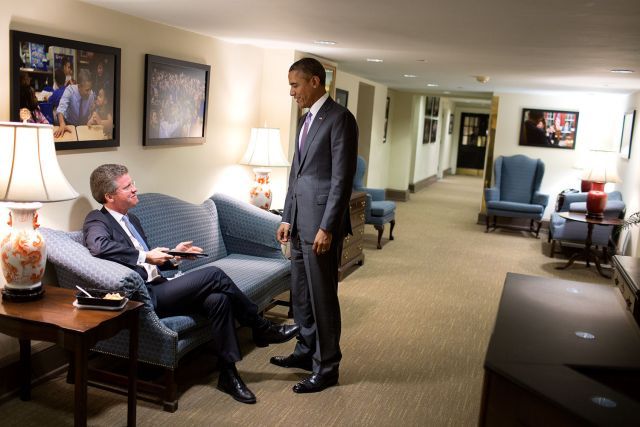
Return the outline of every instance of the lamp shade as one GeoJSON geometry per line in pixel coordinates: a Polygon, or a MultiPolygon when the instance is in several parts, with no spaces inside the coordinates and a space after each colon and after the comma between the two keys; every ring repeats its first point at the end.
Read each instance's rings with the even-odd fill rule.
{"type": "Polygon", "coordinates": [[[5,122],[0,122],[0,201],[17,202],[50,202],[68,200],[76,198],[78,194],[69,183],[60,168],[56,156],[52,125],[5,122]]]}
{"type": "Polygon", "coordinates": [[[582,179],[585,180],[600,183],[619,183],[621,181],[617,173],[616,160],[616,153],[611,151],[597,150],[592,150],[591,166],[584,169],[582,179]]]}
{"type": "Polygon", "coordinates": [[[240,163],[245,165],[269,167],[284,166],[289,166],[289,163],[284,155],[280,141],[280,130],[276,128],[252,128],[250,140],[246,151],[240,163]]]}

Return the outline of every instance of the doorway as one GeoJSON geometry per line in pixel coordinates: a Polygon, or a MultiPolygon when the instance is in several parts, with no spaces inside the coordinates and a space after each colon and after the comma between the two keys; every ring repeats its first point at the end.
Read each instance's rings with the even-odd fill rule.
{"type": "Polygon", "coordinates": [[[461,113],[456,173],[480,176],[483,174],[485,156],[488,138],[489,114],[471,113],[461,113]]]}
{"type": "MultiPolygon", "coordinates": [[[[373,119],[373,113],[375,94],[375,86],[360,82],[359,85],[358,92],[357,111],[356,118],[359,130],[358,155],[364,158],[367,164],[369,164],[369,158],[373,119]]],[[[366,175],[364,184],[366,184],[366,175]]]]}

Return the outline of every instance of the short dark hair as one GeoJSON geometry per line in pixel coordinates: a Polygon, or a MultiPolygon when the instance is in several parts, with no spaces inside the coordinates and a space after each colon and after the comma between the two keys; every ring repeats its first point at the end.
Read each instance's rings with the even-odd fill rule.
{"type": "Polygon", "coordinates": [[[62,68],[59,68],[55,70],[54,75],[54,79],[59,88],[65,85],[66,76],[62,68]]]}
{"type": "Polygon", "coordinates": [[[105,195],[110,193],[114,193],[117,189],[117,185],[115,181],[120,177],[128,173],[128,170],[126,166],[117,164],[103,164],[95,169],[91,174],[90,179],[90,187],[93,198],[99,203],[103,204],[106,202],[105,195]]]}
{"type": "Polygon", "coordinates": [[[84,83],[88,83],[92,84],[93,83],[92,76],[91,72],[87,69],[81,69],[78,73],[78,77],[77,81],[79,85],[84,83]]]}
{"type": "Polygon", "coordinates": [[[325,86],[326,82],[326,72],[324,66],[317,60],[313,58],[305,57],[293,63],[290,67],[289,72],[294,71],[298,71],[306,75],[310,80],[314,75],[318,77],[322,86],[325,86]]]}

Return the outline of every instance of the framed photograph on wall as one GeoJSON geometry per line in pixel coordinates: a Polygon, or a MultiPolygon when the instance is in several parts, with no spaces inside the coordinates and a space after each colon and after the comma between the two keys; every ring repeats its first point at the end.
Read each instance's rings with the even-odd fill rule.
{"type": "Polygon", "coordinates": [[[455,114],[451,113],[449,119],[448,134],[452,134],[453,133],[454,123],[454,115],[455,114]]]}
{"type": "Polygon", "coordinates": [[[336,88],[336,96],[335,98],[336,102],[346,108],[347,108],[348,102],[348,95],[349,95],[348,91],[342,89],[336,88]]]}
{"type": "Polygon", "coordinates": [[[383,139],[383,143],[387,143],[387,136],[389,116],[390,102],[390,97],[387,97],[386,100],[385,115],[384,130],[383,139]]]}
{"type": "Polygon", "coordinates": [[[336,99],[336,66],[331,65],[323,63],[322,65],[324,66],[326,75],[325,86],[327,93],[334,99],[336,99]]]}
{"type": "Polygon", "coordinates": [[[633,137],[636,111],[634,110],[631,112],[625,113],[623,120],[623,125],[620,144],[620,150],[619,150],[621,157],[628,159],[630,158],[631,154],[632,139],[633,137]]]}
{"type": "Polygon", "coordinates": [[[210,78],[210,66],[147,54],[145,58],[145,81],[143,142],[144,146],[163,145],[182,145],[203,144],[206,139],[206,132],[208,100],[208,93],[210,78]]]}
{"type": "Polygon", "coordinates": [[[520,129],[519,145],[566,149],[575,149],[579,113],[575,111],[548,110],[528,108],[523,108],[520,129]]]}
{"type": "Polygon", "coordinates": [[[21,121],[21,113],[32,122],[53,124],[56,150],[119,147],[119,122],[121,50],[117,48],[17,31],[10,31],[11,49],[10,74],[10,117],[12,121],[21,121]]]}
{"type": "MultiPolygon", "coordinates": [[[[425,117],[424,121],[423,140],[423,144],[426,144],[430,142],[431,135],[432,133],[431,129],[434,124],[433,120],[429,117],[425,117]]],[[[437,122],[435,124],[437,127],[437,122]]]]}

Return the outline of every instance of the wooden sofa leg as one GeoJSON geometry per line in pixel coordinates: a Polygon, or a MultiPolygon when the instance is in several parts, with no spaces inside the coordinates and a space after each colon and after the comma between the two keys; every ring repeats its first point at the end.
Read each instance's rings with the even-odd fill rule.
{"type": "Polygon", "coordinates": [[[485,217],[486,228],[485,233],[488,233],[489,231],[489,216],[488,213],[485,217]]]}
{"type": "Polygon", "coordinates": [[[537,225],[536,232],[535,231],[536,238],[539,238],[539,233],[542,223],[542,221],[538,221],[537,225]]]}
{"type": "Polygon", "coordinates": [[[554,258],[555,252],[555,245],[556,241],[555,239],[551,241],[550,255],[549,253],[550,258],[554,258]]]}
{"type": "Polygon", "coordinates": [[[381,244],[381,240],[384,230],[384,225],[374,225],[374,227],[378,232],[378,238],[377,245],[377,249],[381,249],[382,248],[381,244]]]}
{"type": "Polygon", "coordinates": [[[393,233],[393,232],[395,225],[395,219],[390,221],[390,229],[389,240],[394,240],[393,233]]]}
{"type": "Polygon", "coordinates": [[[175,412],[178,408],[177,384],[176,383],[175,370],[171,369],[165,369],[164,378],[165,388],[165,392],[163,400],[163,410],[171,413],[175,412]]]}

